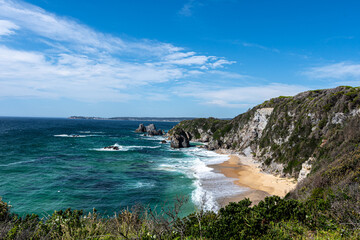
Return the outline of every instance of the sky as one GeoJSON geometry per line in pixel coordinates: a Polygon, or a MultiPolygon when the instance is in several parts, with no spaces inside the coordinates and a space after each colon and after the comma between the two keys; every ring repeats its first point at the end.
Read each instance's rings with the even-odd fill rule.
{"type": "Polygon", "coordinates": [[[208,117],[231,118],[268,99],[280,96],[291,96],[306,90],[329,88],[341,85],[360,86],[360,1],[304,0],[283,1],[253,0],[121,0],[31,0],[27,1],[9,0],[0,0],[0,116],[65,117],[74,115],[108,117],[134,116],[141,117],[208,117]]]}

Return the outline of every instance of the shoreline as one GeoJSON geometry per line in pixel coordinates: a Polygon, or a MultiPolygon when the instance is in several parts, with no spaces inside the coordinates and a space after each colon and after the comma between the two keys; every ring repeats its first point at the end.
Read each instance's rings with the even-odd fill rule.
{"type": "Polygon", "coordinates": [[[282,197],[295,188],[298,182],[293,178],[283,178],[267,173],[262,172],[260,168],[260,164],[256,162],[256,160],[251,157],[243,156],[236,153],[230,153],[225,150],[217,150],[216,153],[221,154],[225,154],[229,156],[229,159],[222,163],[218,164],[208,165],[208,167],[212,168],[214,172],[223,174],[227,178],[235,179],[234,183],[243,189],[246,188],[245,192],[232,196],[224,197],[218,200],[218,203],[222,208],[231,202],[237,202],[246,198],[249,198],[252,202],[253,206],[268,196],[276,195],[282,197]]]}

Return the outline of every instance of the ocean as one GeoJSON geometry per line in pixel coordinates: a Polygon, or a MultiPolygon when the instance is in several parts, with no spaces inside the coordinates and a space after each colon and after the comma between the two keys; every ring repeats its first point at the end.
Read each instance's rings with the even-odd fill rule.
{"type": "MultiPolygon", "coordinates": [[[[213,171],[208,165],[220,163],[226,161],[228,157],[211,151],[195,147],[198,143],[191,143],[193,147],[185,149],[171,149],[169,142],[165,144],[160,143],[166,138],[158,136],[151,137],[134,131],[141,122],[131,121],[55,119],[53,118],[28,118],[0,117],[0,197],[12,205],[12,211],[22,216],[29,213],[35,213],[41,216],[47,216],[55,210],[70,208],[75,209],[82,209],[86,212],[91,211],[95,208],[104,215],[111,215],[133,205],[138,204],[152,207],[173,206],[176,197],[184,197],[189,199],[188,203],[183,206],[183,216],[201,207],[207,210],[217,211],[219,199],[240,193],[244,190],[234,184],[233,180],[213,171]],[[103,149],[111,145],[118,146],[118,150],[103,149]]],[[[142,122],[146,125],[154,123],[157,128],[167,131],[177,123],[163,122],[142,122]]]]}

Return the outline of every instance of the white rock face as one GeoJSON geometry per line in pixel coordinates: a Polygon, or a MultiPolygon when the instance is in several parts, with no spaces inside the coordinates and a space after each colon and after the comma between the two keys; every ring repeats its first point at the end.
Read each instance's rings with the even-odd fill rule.
{"type": "Polygon", "coordinates": [[[319,120],[314,113],[309,113],[306,115],[310,118],[312,125],[316,125],[319,121],[319,120]]]}
{"type": "Polygon", "coordinates": [[[266,126],[268,122],[268,120],[273,110],[273,108],[261,108],[256,111],[254,115],[253,119],[250,120],[249,123],[244,126],[241,130],[237,132],[237,138],[240,139],[241,148],[244,149],[248,148],[253,140],[260,138],[262,135],[262,133],[266,126]]]}
{"type": "Polygon", "coordinates": [[[252,154],[252,151],[250,147],[250,146],[246,148],[243,150],[244,155],[247,157],[251,157],[252,156],[251,152],[252,154]]]}
{"type": "Polygon", "coordinates": [[[262,108],[260,109],[259,109],[255,112],[254,117],[252,121],[254,126],[253,125],[253,129],[257,129],[259,139],[261,136],[262,132],[265,128],[268,122],[268,119],[271,114],[273,110],[273,108],[262,108]]]}
{"type": "Polygon", "coordinates": [[[359,109],[355,109],[350,112],[350,115],[353,116],[360,115],[360,107],[359,109]]]}
{"type": "Polygon", "coordinates": [[[310,157],[307,161],[302,164],[302,168],[299,173],[298,180],[296,181],[300,182],[306,178],[307,176],[311,171],[312,166],[311,162],[316,159],[312,158],[314,157],[310,157]]]}
{"type": "Polygon", "coordinates": [[[343,122],[346,118],[347,117],[343,114],[345,113],[335,113],[335,114],[331,121],[332,124],[342,124],[343,122]]]}

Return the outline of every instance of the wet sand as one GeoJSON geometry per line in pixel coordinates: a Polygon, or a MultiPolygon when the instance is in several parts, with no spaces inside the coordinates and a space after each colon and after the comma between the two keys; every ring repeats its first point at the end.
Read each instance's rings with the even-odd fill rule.
{"type": "Polygon", "coordinates": [[[267,196],[276,195],[282,197],[286,195],[290,191],[296,187],[296,179],[283,178],[262,172],[259,166],[252,157],[249,157],[232,154],[228,160],[220,164],[210,165],[209,167],[213,168],[215,172],[219,172],[230,178],[236,179],[234,183],[249,190],[236,196],[222,199],[218,202],[222,207],[231,202],[237,202],[243,199],[248,198],[255,204],[262,200],[267,196]]]}

